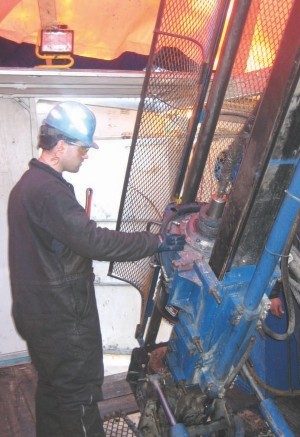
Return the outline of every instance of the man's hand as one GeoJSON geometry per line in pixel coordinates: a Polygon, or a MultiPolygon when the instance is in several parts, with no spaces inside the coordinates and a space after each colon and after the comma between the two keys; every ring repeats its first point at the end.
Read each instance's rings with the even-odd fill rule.
{"type": "Polygon", "coordinates": [[[270,299],[271,304],[270,308],[270,312],[275,316],[279,318],[282,318],[284,314],[282,303],[280,298],[275,297],[270,299]]]}
{"type": "Polygon", "coordinates": [[[159,239],[158,252],[171,251],[182,251],[184,248],[185,241],[185,237],[184,235],[169,233],[163,233],[165,234],[160,234],[158,235],[159,239]]]}

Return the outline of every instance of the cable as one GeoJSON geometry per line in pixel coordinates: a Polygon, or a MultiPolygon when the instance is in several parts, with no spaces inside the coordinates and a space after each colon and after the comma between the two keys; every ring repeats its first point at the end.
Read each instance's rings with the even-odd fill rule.
{"type": "MultiPolygon", "coordinates": [[[[283,287],[283,291],[287,309],[287,313],[288,325],[286,332],[284,334],[280,334],[273,331],[264,323],[262,324],[263,330],[268,336],[276,340],[283,341],[287,339],[291,336],[294,331],[295,327],[295,312],[292,294],[296,295],[293,291],[293,287],[289,286],[292,279],[289,275],[288,260],[288,256],[291,250],[298,226],[300,222],[300,215],[298,214],[297,218],[293,224],[292,228],[289,235],[281,260],[281,275],[283,287]]],[[[296,300],[299,305],[299,297],[295,297],[296,300]]]]}
{"type": "Polygon", "coordinates": [[[278,396],[295,397],[300,395],[300,390],[290,391],[292,390],[282,390],[274,388],[267,384],[258,376],[253,367],[252,363],[248,361],[245,365],[249,371],[254,380],[262,387],[269,392],[273,394],[278,396]]]}
{"type": "MultiPolygon", "coordinates": [[[[279,334],[272,331],[264,322],[263,327],[264,332],[273,339],[281,341],[288,339],[294,331],[295,325],[295,312],[293,296],[300,307],[300,284],[290,276],[288,256],[292,248],[300,222],[300,213],[294,223],[288,238],[281,261],[281,271],[284,297],[286,302],[287,310],[288,326],[286,332],[283,334],[279,334]]],[[[292,390],[284,390],[276,389],[267,384],[259,378],[259,377],[255,372],[252,364],[248,361],[246,365],[254,380],[266,390],[270,393],[279,396],[295,397],[300,395],[300,390],[290,391],[292,390]]]]}

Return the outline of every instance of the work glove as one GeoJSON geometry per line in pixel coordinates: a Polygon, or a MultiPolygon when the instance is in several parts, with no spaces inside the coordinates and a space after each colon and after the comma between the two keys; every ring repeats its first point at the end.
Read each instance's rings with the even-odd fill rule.
{"type": "Polygon", "coordinates": [[[185,237],[184,235],[169,233],[162,233],[158,235],[160,243],[159,243],[158,247],[157,252],[172,251],[182,251],[184,248],[185,241],[185,237]]]}

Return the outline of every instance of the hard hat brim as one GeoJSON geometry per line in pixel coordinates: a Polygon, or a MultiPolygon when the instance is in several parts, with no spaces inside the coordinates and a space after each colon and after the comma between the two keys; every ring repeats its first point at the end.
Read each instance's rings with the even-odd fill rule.
{"type": "Polygon", "coordinates": [[[88,146],[90,148],[99,149],[98,143],[97,145],[94,141],[92,144],[88,146]]]}

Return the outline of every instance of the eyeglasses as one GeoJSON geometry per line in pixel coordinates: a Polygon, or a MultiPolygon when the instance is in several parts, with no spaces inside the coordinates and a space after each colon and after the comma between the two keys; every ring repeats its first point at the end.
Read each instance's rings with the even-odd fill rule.
{"type": "Polygon", "coordinates": [[[79,149],[82,155],[86,154],[87,152],[88,154],[89,148],[89,147],[84,146],[80,143],[73,142],[67,141],[66,141],[68,145],[75,146],[77,146],[79,149]]]}

